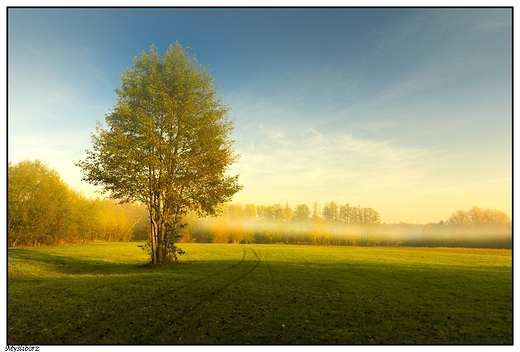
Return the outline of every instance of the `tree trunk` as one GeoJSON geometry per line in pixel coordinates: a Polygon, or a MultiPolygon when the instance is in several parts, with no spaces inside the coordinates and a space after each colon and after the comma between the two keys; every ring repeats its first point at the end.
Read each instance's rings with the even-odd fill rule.
{"type": "Polygon", "coordinates": [[[168,254],[166,237],[165,230],[164,221],[154,214],[151,217],[151,246],[152,244],[151,253],[151,258],[152,264],[163,264],[167,263],[168,259],[168,254]]]}
{"type": "Polygon", "coordinates": [[[151,217],[151,231],[150,235],[151,249],[151,258],[152,264],[159,264],[159,260],[158,243],[158,228],[157,223],[154,218],[155,218],[154,214],[151,214],[150,219],[151,217]]]}

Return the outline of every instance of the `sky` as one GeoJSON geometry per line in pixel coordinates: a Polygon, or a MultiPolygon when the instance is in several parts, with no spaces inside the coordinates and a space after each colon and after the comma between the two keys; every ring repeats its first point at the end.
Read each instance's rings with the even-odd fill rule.
{"type": "Polygon", "coordinates": [[[323,206],[327,202],[372,208],[380,213],[382,222],[429,223],[447,219],[455,211],[475,206],[500,210],[512,216],[512,9],[366,8],[247,9],[243,8],[79,9],[10,9],[7,13],[7,65],[8,161],[15,163],[25,159],[39,159],[57,171],[67,184],[88,196],[96,196],[94,187],[81,181],[82,171],[73,163],[85,158],[85,149],[91,149],[90,133],[116,103],[115,89],[119,86],[119,74],[132,67],[134,58],[154,44],[162,55],[175,40],[185,47],[215,76],[221,98],[232,108],[229,117],[234,120],[234,148],[241,158],[230,168],[230,174],[238,174],[244,189],[234,196],[232,203],[270,205],[287,203],[294,208],[299,204],[323,206]]]}

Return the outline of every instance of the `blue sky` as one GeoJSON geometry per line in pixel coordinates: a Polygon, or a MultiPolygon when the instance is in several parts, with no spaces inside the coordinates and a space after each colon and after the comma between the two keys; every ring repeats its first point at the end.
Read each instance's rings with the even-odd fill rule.
{"type": "Polygon", "coordinates": [[[371,207],[379,212],[383,221],[422,223],[446,220],[453,211],[477,206],[501,210],[511,215],[512,195],[512,16],[510,9],[316,9],[117,9],[9,9],[8,14],[8,160],[16,163],[24,159],[40,159],[56,170],[71,187],[91,196],[94,188],[80,181],[82,173],[73,163],[85,157],[84,149],[90,149],[90,134],[116,102],[115,88],[119,87],[119,73],[132,66],[133,57],[155,44],[161,53],[177,40],[195,54],[200,63],[212,70],[224,101],[233,108],[229,116],[235,120],[235,150],[242,155],[230,172],[239,174],[244,189],[234,197],[234,203],[309,205],[331,202],[371,207]]]}

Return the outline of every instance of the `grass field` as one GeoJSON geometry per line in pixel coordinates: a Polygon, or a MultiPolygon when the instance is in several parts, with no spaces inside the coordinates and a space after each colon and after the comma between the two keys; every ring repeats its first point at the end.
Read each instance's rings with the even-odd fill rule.
{"type": "Polygon", "coordinates": [[[95,243],[87,245],[14,249],[8,249],[8,344],[512,344],[512,250],[447,249],[443,248],[337,247],[274,245],[181,244],[186,253],[177,266],[147,267],[147,255],[137,248],[138,243],[95,243]]]}

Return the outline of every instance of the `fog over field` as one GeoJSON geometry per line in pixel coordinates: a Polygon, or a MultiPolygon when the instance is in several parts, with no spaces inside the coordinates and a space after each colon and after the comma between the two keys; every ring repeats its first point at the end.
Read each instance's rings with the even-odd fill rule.
{"type": "MultiPolygon", "coordinates": [[[[467,211],[461,210],[452,213],[450,217],[436,223],[420,224],[396,223],[382,223],[377,212],[371,208],[349,207],[349,215],[356,215],[355,209],[360,209],[358,214],[366,216],[346,218],[338,215],[345,213],[346,206],[340,206],[341,212],[335,215],[329,210],[338,208],[334,202],[325,203],[322,212],[303,215],[297,211],[308,207],[301,205],[292,210],[288,204],[284,207],[279,205],[267,206],[240,205],[232,204],[224,206],[221,216],[217,217],[199,219],[195,216],[187,217],[188,226],[183,231],[183,242],[252,243],[285,243],[360,246],[431,246],[512,248],[512,223],[505,213],[496,210],[473,207],[467,211]]],[[[315,210],[319,209],[315,203],[315,210]]]]}

